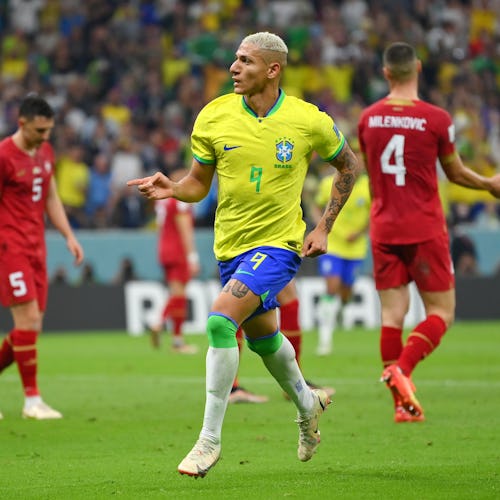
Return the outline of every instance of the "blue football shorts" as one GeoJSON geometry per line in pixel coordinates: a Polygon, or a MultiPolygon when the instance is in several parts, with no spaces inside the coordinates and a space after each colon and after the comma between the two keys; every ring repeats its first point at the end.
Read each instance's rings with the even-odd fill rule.
{"type": "Polygon", "coordinates": [[[279,307],[276,296],[296,274],[302,259],[294,252],[284,249],[267,246],[261,246],[246,252],[230,260],[218,262],[221,283],[223,287],[232,277],[244,284],[255,294],[261,297],[261,305],[252,316],[279,307]]]}
{"type": "Polygon", "coordinates": [[[342,282],[343,283],[349,286],[353,285],[358,273],[360,267],[363,261],[362,259],[346,259],[330,254],[320,255],[318,259],[318,266],[319,274],[324,277],[330,277],[339,276],[342,282]]]}

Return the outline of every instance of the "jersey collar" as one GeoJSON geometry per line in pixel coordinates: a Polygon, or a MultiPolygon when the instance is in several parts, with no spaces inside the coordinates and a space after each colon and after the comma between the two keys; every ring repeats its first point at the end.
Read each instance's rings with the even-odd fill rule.
{"type": "MultiPolygon", "coordinates": [[[[285,92],[280,88],[278,97],[273,105],[270,109],[266,114],[265,117],[267,117],[275,113],[281,106],[286,96],[285,92]]],[[[245,96],[243,96],[242,100],[242,104],[245,111],[252,115],[252,116],[257,118],[257,116],[255,112],[249,107],[246,101],[245,96]]]]}

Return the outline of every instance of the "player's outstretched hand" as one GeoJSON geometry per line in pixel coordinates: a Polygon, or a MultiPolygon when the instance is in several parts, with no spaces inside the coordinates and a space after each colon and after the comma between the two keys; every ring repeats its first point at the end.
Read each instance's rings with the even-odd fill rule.
{"type": "Polygon", "coordinates": [[[173,187],[174,183],[166,176],[160,172],[154,173],[154,175],[142,178],[134,179],[127,182],[127,186],[136,186],[141,194],[151,200],[157,200],[172,197],[173,195],[173,187]]]}

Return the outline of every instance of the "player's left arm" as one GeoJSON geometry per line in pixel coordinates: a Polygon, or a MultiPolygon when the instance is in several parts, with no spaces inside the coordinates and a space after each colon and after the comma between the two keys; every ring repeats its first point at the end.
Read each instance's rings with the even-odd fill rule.
{"type": "Polygon", "coordinates": [[[45,210],[50,220],[54,226],[63,236],[66,240],[67,247],[75,259],[75,264],[80,265],[84,258],[84,253],[82,248],[75,236],[69,222],[62,203],[57,191],[56,183],[53,176],[50,181],[45,210]]]}
{"type": "Polygon", "coordinates": [[[444,157],[440,157],[440,161],[443,169],[448,179],[453,183],[472,189],[481,190],[485,190],[489,192],[497,198],[500,198],[500,174],[497,174],[491,177],[486,177],[481,175],[464,165],[459,155],[456,152],[451,155],[444,157]]]}
{"type": "Polygon", "coordinates": [[[360,166],[356,156],[346,141],[342,149],[336,157],[329,162],[336,170],[332,183],[330,194],[330,198],[323,213],[316,226],[305,238],[301,256],[314,257],[326,253],[327,249],[327,238],[340,211],[346,202],[353,188],[355,182],[360,173],[360,166]]]}

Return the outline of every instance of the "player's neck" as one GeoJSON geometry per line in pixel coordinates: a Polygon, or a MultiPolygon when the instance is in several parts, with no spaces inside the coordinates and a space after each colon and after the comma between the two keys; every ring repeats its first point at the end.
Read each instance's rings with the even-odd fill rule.
{"type": "Polygon", "coordinates": [[[279,88],[268,88],[264,91],[257,94],[249,95],[245,95],[245,99],[246,103],[258,117],[265,117],[271,109],[276,103],[278,99],[280,91],[279,88]]]}
{"type": "Polygon", "coordinates": [[[414,82],[410,81],[410,82],[394,84],[390,84],[390,92],[388,98],[392,99],[407,100],[418,100],[418,90],[417,86],[414,82]]]}
{"type": "Polygon", "coordinates": [[[31,146],[27,144],[22,135],[20,131],[21,130],[17,130],[12,136],[12,139],[14,143],[19,149],[25,153],[30,156],[34,156],[36,153],[36,148],[31,146]]]}

